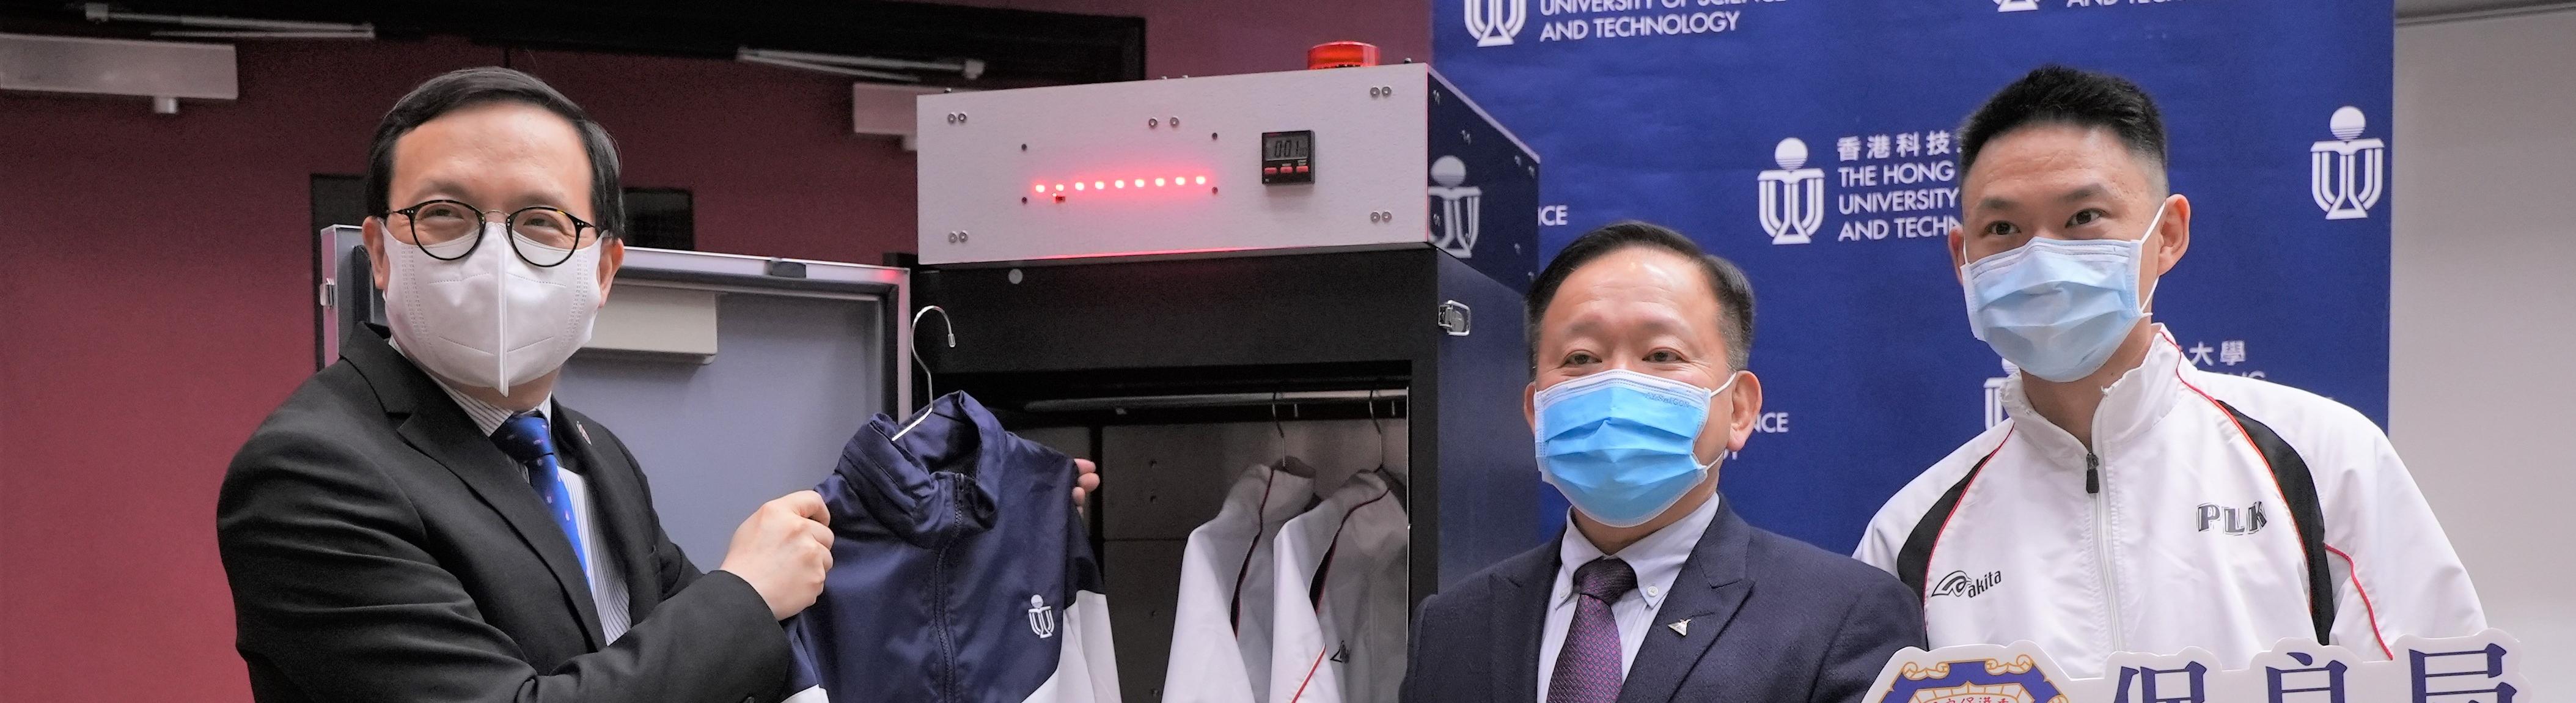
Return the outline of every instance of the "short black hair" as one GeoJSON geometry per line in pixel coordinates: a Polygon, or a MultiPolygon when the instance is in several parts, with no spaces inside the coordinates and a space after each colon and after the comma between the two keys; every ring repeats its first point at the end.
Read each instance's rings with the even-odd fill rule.
{"type": "Polygon", "coordinates": [[[430,120],[462,108],[497,101],[518,102],[541,107],[566,119],[577,129],[591,165],[591,221],[612,237],[623,231],[623,205],[619,161],[613,142],[605,129],[589,117],[583,109],[537,77],[516,70],[489,66],[456,70],[428,80],[398,101],[384,116],[371,144],[366,192],[368,213],[381,217],[391,211],[390,194],[395,141],[430,120]]]}
{"type": "Polygon", "coordinates": [[[1734,262],[1706,252],[1694,242],[1675,230],[1642,221],[1622,221],[1587,232],[1564,247],[1534,279],[1529,292],[1527,312],[1527,342],[1531,352],[1534,373],[1538,366],[1540,324],[1560,287],[1576,270],[1611,253],[1632,248],[1649,248],[1667,251],[1697,262],[1722,311],[1718,321],[1727,345],[1731,371],[1747,368],[1754,329],[1754,295],[1746,276],[1734,262]]]}
{"type": "Polygon", "coordinates": [[[2022,127],[2039,124],[2058,124],[2111,130],[2148,169],[2149,180],[2159,191],[2166,188],[2167,145],[2166,132],[2154,100],[2136,84],[2119,76],[2050,64],[2039,67],[1998,91],[1966,118],[1959,130],[1961,174],[1971,169],[1984,146],[1993,139],[2022,127]]]}

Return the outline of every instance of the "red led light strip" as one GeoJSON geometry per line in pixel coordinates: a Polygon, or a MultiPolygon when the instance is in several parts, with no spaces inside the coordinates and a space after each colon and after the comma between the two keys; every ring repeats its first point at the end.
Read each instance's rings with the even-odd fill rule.
{"type": "Polygon", "coordinates": [[[1207,185],[1209,179],[1203,175],[1161,178],[1144,178],[1056,182],[1052,183],[1044,182],[1033,183],[1032,189],[1034,193],[1042,195],[1053,193],[1060,198],[1068,191],[1103,191],[1117,189],[1207,185]]]}

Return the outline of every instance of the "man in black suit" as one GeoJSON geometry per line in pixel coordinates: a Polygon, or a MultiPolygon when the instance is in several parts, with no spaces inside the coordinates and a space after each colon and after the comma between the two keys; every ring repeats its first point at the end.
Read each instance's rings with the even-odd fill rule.
{"type": "Polygon", "coordinates": [[[663,532],[635,458],[609,429],[551,399],[560,364],[583,343],[623,255],[617,157],[606,132],[566,98],[535,78],[505,68],[454,71],[422,84],[387,113],[372,146],[365,238],[392,327],[352,329],[339,361],[310,378],[253,434],[228,469],[218,505],[219,544],[236,606],[238,642],[257,701],[772,701],[787,695],[790,649],[778,622],[814,602],[831,562],[825,505],[807,490],[762,505],[736,530],[719,570],[701,574],[663,532]]]}
{"type": "Polygon", "coordinates": [[[1669,229],[1631,221],[1595,230],[1571,242],[1532,283],[1528,316],[1535,375],[1524,402],[1537,439],[1542,475],[1575,506],[1560,539],[1474,574],[1421,604],[1403,694],[1406,701],[1593,703],[1669,701],[1857,703],[1893,653],[1926,640],[1917,600],[1895,579],[1858,561],[1750,526],[1734,514],[1716,492],[1718,459],[1745,443],[1761,414],[1760,382],[1745,366],[1752,334],[1753,296],[1740,270],[1669,229]]]}

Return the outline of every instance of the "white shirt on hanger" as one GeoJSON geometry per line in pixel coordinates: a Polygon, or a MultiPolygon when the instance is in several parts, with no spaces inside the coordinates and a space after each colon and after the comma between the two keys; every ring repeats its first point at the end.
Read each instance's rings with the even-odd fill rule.
{"type": "Polygon", "coordinates": [[[1318,506],[1282,526],[1275,549],[1276,606],[1268,703],[1322,703],[1395,701],[1404,673],[1409,612],[1408,581],[1409,525],[1401,494],[1393,490],[1383,472],[1359,473],[1318,506]]]}
{"type": "Polygon", "coordinates": [[[1313,502],[1313,488],[1310,468],[1282,469],[1292,458],[1248,468],[1235,479],[1217,516],[1192,531],[1185,546],[1173,636],[1162,700],[1171,703],[1258,703],[1267,692],[1274,610],[1273,544],[1283,525],[1313,502]]]}

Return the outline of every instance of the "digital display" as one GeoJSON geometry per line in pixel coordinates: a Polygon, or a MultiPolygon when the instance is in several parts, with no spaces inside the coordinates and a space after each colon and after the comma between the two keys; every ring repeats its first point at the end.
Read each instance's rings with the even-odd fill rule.
{"type": "Polygon", "coordinates": [[[1314,132],[1310,131],[1270,132],[1262,134],[1261,174],[1263,184],[1286,184],[1313,183],[1314,132]]]}
{"type": "Polygon", "coordinates": [[[1312,157],[1312,132],[1293,132],[1291,133],[1273,133],[1265,135],[1264,160],[1285,160],[1308,159],[1312,157]]]}

